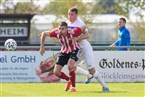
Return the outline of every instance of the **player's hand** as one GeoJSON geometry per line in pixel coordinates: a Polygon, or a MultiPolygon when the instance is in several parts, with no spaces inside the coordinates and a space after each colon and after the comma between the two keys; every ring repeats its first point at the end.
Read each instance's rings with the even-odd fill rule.
{"type": "Polygon", "coordinates": [[[45,54],[45,48],[44,47],[40,47],[40,50],[39,51],[41,55],[45,54]]]}
{"type": "Polygon", "coordinates": [[[78,42],[80,41],[80,37],[78,36],[79,37],[74,37],[74,39],[77,43],[78,42]]]}

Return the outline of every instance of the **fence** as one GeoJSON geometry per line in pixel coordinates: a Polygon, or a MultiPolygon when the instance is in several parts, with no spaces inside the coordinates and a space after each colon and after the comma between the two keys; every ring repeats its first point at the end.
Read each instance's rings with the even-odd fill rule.
{"type": "MultiPolygon", "coordinates": [[[[121,48],[130,48],[131,51],[140,51],[145,50],[145,46],[117,46],[113,47],[105,46],[92,46],[94,51],[99,51],[97,50],[102,51],[107,50],[108,51],[112,51],[113,49],[113,51],[118,49],[121,48]]],[[[41,46],[19,46],[18,45],[17,50],[34,50],[38,51],[40,47],[41,46]]],[[[51,51],[56,50],[54,51],[60,50],[61,46],[45,46],[46,50],[50,50],[51,51]]],[[[0,50],[5,50],[5,47],[4,46],[0,46],[0,50]]]]}

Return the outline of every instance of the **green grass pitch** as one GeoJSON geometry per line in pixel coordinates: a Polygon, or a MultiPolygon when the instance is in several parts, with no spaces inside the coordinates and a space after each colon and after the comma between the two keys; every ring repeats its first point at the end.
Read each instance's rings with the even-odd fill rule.
{"type": "Polygon", "coordinates": [[[98,83],[92,83],[88,84],[80,83],[76,83],[77,92],[76,93],[72,93],[69,91],[66,92],[64,91],[65,83],[1,83],[0,86],[0,97],[145,97],[145,83],[107,83],[110,89],[110,92],[106,93],[102,93],[102,88],[100,84],[98,83]]]}

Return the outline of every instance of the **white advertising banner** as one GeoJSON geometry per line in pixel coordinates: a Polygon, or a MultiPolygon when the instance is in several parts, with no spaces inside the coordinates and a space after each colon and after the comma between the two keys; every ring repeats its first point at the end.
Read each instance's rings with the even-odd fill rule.
{"type": "Polygon", "coordinates": [[[94,51],[94,56],[96,65],[96,69],[100,72],[103,78],[107,82],[140,82],[145,81],[145,58],[144,56],[145,52],[141,51],[94,51]]]}
{"type": "Polygon", "coordinates": [[[56,52],[45,52],[45,53],[42,57],[39,52],[39,51],[1,51],[0,54],[0,81],[3,82],[41,82],[41,81],[37,75],[36,74],[36,68],[39,66],[40,62],[49,57],[53,55],[56,52]]]}
{"type": "MultiPolygon", "coordinates": [[[[94,51],[95,67],[97,71],[99,71],[103,78],[106,82],[145,82],[145,56],[144,58],[145,52],[143,51],[121,51],[123,52],[117,51],[94,51]]],[[[39,66],[41,61],[45,60],[46,59],[54,54],[55,54],[59,51],[46,51],[44,55],[42,57],[39,53],[39,51],[1,51],[0,54],[0,78],[1,82],[52,82],[50,81],[56,82],[61,80],[55,77],[52,73],[52,71],[48,73],[44,73],[43,75],[39,76],[36,74],[36,70],[39,66]]],[[[84,81],[81,76],[77,76],[76,82],[84,81]]],[[[67,71],[67,70],[66,66],[63,70],[63,71],[67,71]]],[[[87,68],[86,67],[81,65],[81,67],[87,68]]],[[[96,81],[94,78],[93,81],[96,81]]]]}

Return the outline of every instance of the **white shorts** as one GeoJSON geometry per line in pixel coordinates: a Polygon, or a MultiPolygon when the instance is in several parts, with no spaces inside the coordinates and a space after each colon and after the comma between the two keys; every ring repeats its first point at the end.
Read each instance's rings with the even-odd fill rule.
{"type": "MultiPolygon", "coordinates": [[[[94,63],[94,58],[92,46],[90,44],[87,40],[83,40],[80,42],[81,50],[79,57],[80,61],[81,60],[79,64],[83,64],[81,63],[86,64],[87,68],[89,69],[94,68],[95,64],[94,63]],[[83,62],[82,63],[82,61],[83,61],[83,62]]],[[[78,62],[77,61],[77,63],[78,63],[78,62]]]]}

